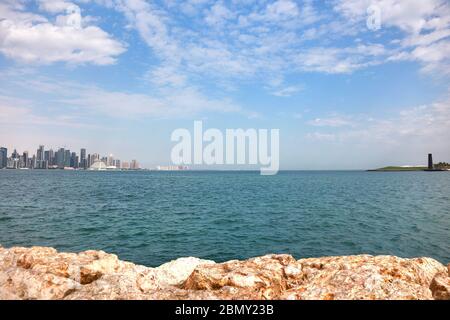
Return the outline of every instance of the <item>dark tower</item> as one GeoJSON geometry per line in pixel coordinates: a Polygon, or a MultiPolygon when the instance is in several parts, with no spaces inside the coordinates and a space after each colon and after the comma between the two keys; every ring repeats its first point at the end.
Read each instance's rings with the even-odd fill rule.
{"type": "Polygon", "coordinates": [[[433,170],[433,163],[432,154],[430,154],[432,153],[428,154],[428,170],[433,170]]]}

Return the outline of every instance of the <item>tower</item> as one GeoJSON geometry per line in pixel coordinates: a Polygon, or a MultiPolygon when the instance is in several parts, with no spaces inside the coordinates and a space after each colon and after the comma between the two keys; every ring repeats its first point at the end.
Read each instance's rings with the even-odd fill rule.
{"type": "Polygon", "coordinates": [[[88,168],[87,167],[86,158],[86,149],[84,148],[83,147],[80,151],[80,167],[84,169],[88,168]]]}
{"type": "Polygon", "coordinates": [[[7,148],[1,147],[0,150],[0,169],[7,167],[7,148]]]}
{"type": "Polygon", "coordinates": [[[59,169],[63,169],[65,164],[65,149],[63,148],[61,148],[57,151],[56,156],[56,164],[57,164],[59,169]]]}
{"type": "Polygon", "coordinates": [[[430,154],[432,153],[428,154],[428,170],[433,170],[433,163],[432,154],[430,154]]]}
{"type": "Polygon", "coordinates": [[[44,146],[42,145],[40,145],[37,151],[36,156],[36,168],[41,169],[43,168],[44,152],[44,146]]]}

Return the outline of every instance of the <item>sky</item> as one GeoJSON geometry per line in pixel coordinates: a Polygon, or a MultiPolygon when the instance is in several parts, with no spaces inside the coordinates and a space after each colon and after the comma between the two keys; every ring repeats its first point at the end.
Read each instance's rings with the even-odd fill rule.
{"type": "Polygon", "coordinates": [[[332,0],[324,1],[302,0],[255,1],[165,0],[0,0],[0,146],[34,153],[40,143],[47,149],[65,147],[77,151],[84,146],[90,153],[113,154],[124,161],[137,158],[145,168],[170,164],[171,132],[179,127],[193,130],[193,120],[202,120],[204,128],[280,129],[280,169],[363,169],[392,165],[417,165],[427,163],[427,153],[433,153],[435,161],[450,161],[450,3],[446,0],[332,0]]]}

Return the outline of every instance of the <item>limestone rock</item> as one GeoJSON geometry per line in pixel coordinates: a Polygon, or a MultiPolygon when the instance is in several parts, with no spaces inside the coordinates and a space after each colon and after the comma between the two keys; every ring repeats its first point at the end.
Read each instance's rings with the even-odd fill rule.
{"type": "Polygon", "coordinates": [[[280,298],[285,299],[401,299],[433,299],[429,286],[434,276],[443,270],[443,265],[431,258],[406,259],[390,256],[378,256],[360,255],[358,256],[350,256],[303,259],[298,261],[302,266],[304,278],[302,283],[287,290],[280,298]]]}
{"type": "Polygon", "coordinates": [[[365,255],[312,258],[296,260],[291,255],[269,255],[253,258],[243,261],[234,260],[221,263],[190,257],[177,259],[155,268],[151,268],[119,260],[116,255],[92,250],[79,253],[60,253],[52,248],[40,247],[22,248],[16,247],[7,249],[0,246],[0,299],[450,299],[450,264],[446,267],[435,260],[430,258],[405,259],[393,256],[375,256],[365,255]]]}
{"type": "Polygon", "coordinates": [[[288,255],[270,255],[266,256],[253,258],[243,262],[235,260],[219,264],[199,266],[187,279],[181,287],[188,290],[208,290],[212,291],[217,290],[220,297],[224,299],[232,299],[235,297],[242,299],[270,299],[277,298],[280,294],[288,288],[288,277],[285,270],[291,275],[293,271],[301,269],[293,257],[288,255]]]}
{"type": "Polygon", "coordinates": [[[442,273],[437,275],[433,278],[433,279],[431,283],[430,288],[432,295],[435,300],[450,300],[450,278],[448,274],[442,273]]]}

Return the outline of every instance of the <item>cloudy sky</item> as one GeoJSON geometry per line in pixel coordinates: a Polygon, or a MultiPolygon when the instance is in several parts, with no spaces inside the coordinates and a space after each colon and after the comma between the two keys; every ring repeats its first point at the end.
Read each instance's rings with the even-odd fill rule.
{"type": "Polygon", "coordinates": [[[361,169],[394,164],[421,164],[426,162],[426,153],[433,152],[436,160],[450,161],[450,3],[446,0],[332,0],[324,1],[302,0],[257,1],[163,0],[0,0],[0,145],[34,153],[39,143],[53,149],[63,146],[75,150],[85,146],[89,152],[111,153],[124,160],[136,158],[148,167],[170,163],[171,133],[176,128],[192,129],[194,120],[203,120],[205,128],[280,128],[281,169],[361,169]]]}

